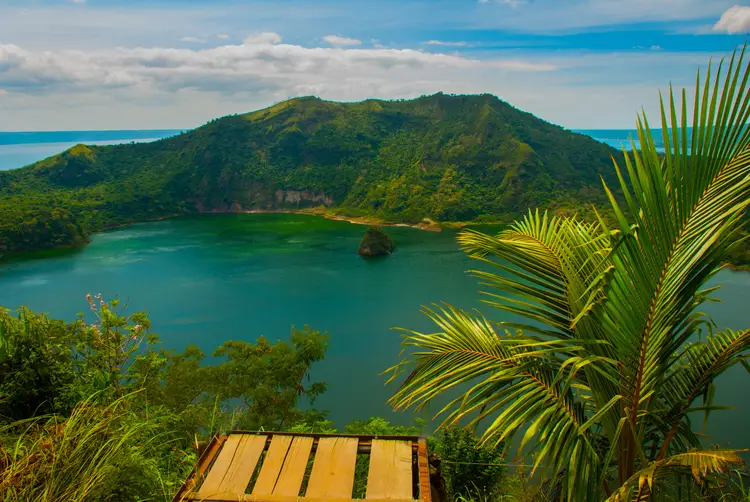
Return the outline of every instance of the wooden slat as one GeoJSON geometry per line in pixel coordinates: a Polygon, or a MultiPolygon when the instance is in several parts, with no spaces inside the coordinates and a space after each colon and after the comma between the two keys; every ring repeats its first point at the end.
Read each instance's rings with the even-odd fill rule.
{"type": "Polygon", "coordinates": [[[209,443],[206,448],[200,456],[197,466],[193,469],[185,482],[174,496],[171,502],[181,502],[190,499],[190,493],[198,482],[202,479],[212,460],[214,459],[227,438],[226,436],[214,436],[209,443]]]}
{"type": "Polygon", "coordinates": [[[230,435],[225,442],[224,446],[214,464],[208,473],[204,482],[199,491],[199,497],[205,497],[218,492],[218,489],[226,474],[233,459],[238,446],[243,436],[237,435],[230,435]]]}
{"type": "Polygon", "coordinates": [[[382,440],[372,440],[372,447],[367,482],[366,499],[412,499],[413,492],[412,483],[412,450],[410,441],[382,440]]]}
{"type": "Polygon", "coordinates": [[[317,449],[313,466],[305,497],[325,497],[346,499],[352,497],[354,477],[358,440],[354,438],[321,438],[318,443],[317,449]]]}
{"type": "Polygon", "coordinates": [[[427,444],[426,439],[420,437],[418,444],[418,455],[417,459],[418,463],[419,481],[420,490],[419,497],[420,502],[431,502],[431,489],[429,473],[429,466],[427,452],[427,444]]]}
{"type": "Polygon", "coordinates": [[[295,437],[292,442],[275,487],[273,494],[281,496],[298,496],[303,481],[314,439],[311,437],[295,437]]]}
{"type": "Polygon", "coordinates": [[[272,494],[273,492],[293,438],[292,436],[278,435],[272,438],[270,446],[265,458],[258,478],[253,488],[252,493],[258,495],[272,494]]]}
{"type": "Polygon", "coordinates": [[[265,448],[266,442],[266,436],[260,436],[242,435],[239,445],[235,453],[234,458],[222,482],[219,487],[219,492],[223,492],[237,494],[244,494],[249,482],[252,477],[261,455],[265,448]]]}

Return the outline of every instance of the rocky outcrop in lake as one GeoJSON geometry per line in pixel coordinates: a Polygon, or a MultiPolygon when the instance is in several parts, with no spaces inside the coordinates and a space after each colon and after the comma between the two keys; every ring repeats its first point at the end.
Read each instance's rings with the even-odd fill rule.
{"type": "Polygon", "coordinates": [[[378,227],[370,227],[366,232],[360,243],[358,254],[364,256],[376,256],[380,255],[391,254],[394,248],[394,243],[390,236],[378,227]]]}

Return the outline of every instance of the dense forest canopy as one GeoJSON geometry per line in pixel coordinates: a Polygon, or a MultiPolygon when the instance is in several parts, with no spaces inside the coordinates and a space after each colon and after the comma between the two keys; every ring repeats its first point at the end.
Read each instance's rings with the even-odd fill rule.
{"type": "Polygon", "coordinates": [[[491,95],[455,96],[439,94],[406,101],[369,100],[357,103],[333,103],[311,97],[293,99],[253,113],[223,117],[184,134],[151,143],[108,146],[79,146],[25,168],[0,173],[0,241],[11,251],[58,246],[61,240],[74,244],[79,238],[76,231],[51,225],[28,232],[43,210],[58,208],[89,232],[137,221],[192,212],[211,210],[293,208],[315,205],[331,206],[349,214],[365,214],[396,221],[419,221],[426,217],[441,221],[472,220],[480,217],[508,220],[532,205],[564,205],[595,201],[601,192],[599,176],[612,177],[611,158],[616,151],[583,135],[572,133],[518,110],[491,95]]]}
{"type": "Polygon", "coordinates": [[[415,223],[427,218],[439,221],[511,221],[532,206],[591,213],[591,204],[604,204],[600,177],[615,185],[612,157],[620,158],[619,152],[584,135],[571,132],[515,108],[491,95],[446,95],[441,93],[412,100],[336,103],[310,97],[292,99],[253,113],[223,117],[189,132],[155,142],[106,146],[78,146],[30,166],[0,173],[0,253],[80,245],[90,233],[128,223],[197,212],[260,209],[295,209],[319,205],[344,215],[377,217],[382,220],[415,223]]]}

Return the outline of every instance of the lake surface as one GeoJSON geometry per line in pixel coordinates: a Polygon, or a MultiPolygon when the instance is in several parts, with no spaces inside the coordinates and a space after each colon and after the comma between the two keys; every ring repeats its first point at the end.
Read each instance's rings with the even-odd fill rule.
{"type": "MultiPolygon", "coordinates": [[[[427,331],[433,329],[419,307],[444,300],[462,308],[481,307],[477,281],[464,272],[477,264],[459,252],[453,231],[434,233],[400,227],[389,229],[399,247],[391,257],[366,261],[355,254],[364,227],[310,216],[263,214],[258,215],[208,215],[141,224],[95,236],[88,247],[0,263],[0,305],[12,308],[22,305],[69,320],[86,310],[85,294],[89,292],[129,300],[130,309],[148,309],[164,347],[179,350],[194,343],[210,354],[216,346],[229,339],[252,341],[262,335],[272,340],[287,339],[291,325],[307,325],[330,332],[331,342],[326,360],[314,368],[313,377],[329,382],[329,391],[317,402],[340,425],[379,414],[399,423],[409,423],[414,415],[392,412],[385,403],[394,390],[385,386],[381,372],[398,361],[400,337],[394,326],[427,331]]],[[[20,167],[53,155],[78,143],[105,144],[153,140],[178,134],[179,130],[84,131],[0,133],[0,171],[20,167]]],[[[736,406],[735,412],[714,412],[708,429],[716,441],[738,447],[750,447],[748,375],[740,367],[720,379],[715,403],[736,406]]],[[[705,306],[719,326],[738,329],[750,326],[747,298],[750,293],[750,273],[724,271],[713,281],[725,284],[719,295],[724,303],[705,306]]],[[[616,148],[628,143],[632,130],[578,130],[616,148]]],[[[494,312],[484,306],[483,313],[494,319],[494,312]]]]}
{"type": "MultiPolygon", "coordinates": [[[[436,233],[401,227],[389,228],[398,246],[393,255],[377,259],[363,259],[355,253],[364,230],[363,226],[311,216],[279,214],[194,216],[141,224],[94,236],[88,248],[49,253],[46,257],[20,259],[0,264],[0,306],[13,307],[24,305],[70,321],[87,306],[84,296],[89,292],[127,299],[130,309],[149,310],[154,331],[160,335],[164,346],[179,350],[194,343],[208,353],[225,340],[236,339],[251,341],[262,335],[272,340],[287,339],[291,325],[309,325],[332,335],[327,358],[313,369],[313,377],[327,381],[330,389],[319,399],[318,408],[330,410],[330,415],[340,426],[352,420],[379,415],[404,424],[412,420],[412,415],[392,412],[385,403],[394,390],[379,373],[398,361],[400,337],[394,326],[430,331],[432,327],[419,307],[443,300],[463,308],[480,307],[477,281],[464,272],[477,265],[458,250],[453,230],[436,233]]],[[[717,441],[738,446],[750,446],[750,431],[745,427],[750,410],[745,369],[738,368],[721,379],[715,402],[739,407],[734,412],[715,412],[709,428],[717,441]]],[[[748,327],[747,296],[750,291],[750,273],[723,271],[716,280],[725,284],[719,295],[725,303],[707,306],[720,327],[748,327]]],[[[501,313],[485,306],[481,309],[492,319],[501,313]]]]}

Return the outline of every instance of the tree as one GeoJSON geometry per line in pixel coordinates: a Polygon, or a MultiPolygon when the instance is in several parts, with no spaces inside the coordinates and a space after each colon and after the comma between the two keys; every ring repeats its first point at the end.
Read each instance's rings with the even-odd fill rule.
{"type": "Polygon", "coordinates": [[[603,184],[616,220],[611,227],[601,216],[596,223],[532,212],[495,236],[464,230],[458,240],[467,254],[493,267],[498,272],[474,271],[492,289],[487,304],[523,318],[523,322],[496,322],[446,305],[425,311],[439,329],[430,334],[407,331],[404,344],[416,349],[394,368],[392,378],[409,371],[391,401],[395,408],[420,407],[460,384],[469,389],[446,406],[443,425],[467,421],[472,425],[490,419],[482,438],[484,444],[497,445],[523,433],[518,453],[533,445],[535,469],[542,468],[551,479],[561,476],[564,497],[569,500],[643,500],[650,497],[685,499],[690,480],[725,471],[742,461],[735,450],[702,449],[687,413],[698,410],[710,413],[715,378],[738,362],[747,365],[750,331],[719,330],[700,309],[716,289],[704,286],[721,268],[736,243],[744,212],[750,202],[750,107],[749,68],[743,65],[744,52],[733,55],[726,76],[722,78],[723,60],[712,83],[710,66],[703,86],[698,73],[692,123],[689,129],[686,92],[678,104],[671,89],[667,107],[662,99],[661,116],[665,155],[658,152],[645,115],[636,123],[641,149],[625,155],[624,167],[614,162],[622,197],[603,184]]]}

